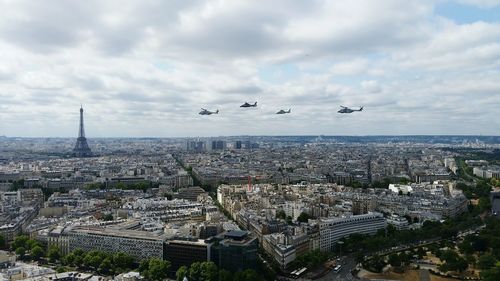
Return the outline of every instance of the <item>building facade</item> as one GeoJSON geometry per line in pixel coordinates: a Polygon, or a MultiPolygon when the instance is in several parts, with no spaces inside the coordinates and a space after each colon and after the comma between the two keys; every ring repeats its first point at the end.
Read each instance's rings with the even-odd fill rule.
{"type": "Polygon", "coordinates": [[[387,222],[381,213],[368,213],[370,214],[357,215],[345,218],[337,218],[321,220],[319,224],[320,230],[320,251],[332,251],[336,243],[343,238],[355,233],[358,234],[375,234],[378,230],[386,228],[387,222]]]}

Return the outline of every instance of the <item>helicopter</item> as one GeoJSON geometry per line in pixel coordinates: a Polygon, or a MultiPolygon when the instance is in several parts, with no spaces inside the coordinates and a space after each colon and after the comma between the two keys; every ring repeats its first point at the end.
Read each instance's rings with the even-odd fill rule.
{"type": "Polygon", "coordinates": [[[353,109],[343,106],[339,106],[342,108],[337,112],[340,113],[352,113],[356,111],[361,111],[363,110],[363,106],[362,106],[358,109],[353,109]]]}
{"type": "Polygon", "coordinates": [[[206,109],[202,108],[201,107],[201,111],[198,113],[201,115],[207,115],[218,114],[219,112],[219,110],[214,111],[210,111],[206,109]]]}
{"type": "Polygon", "coordinates": [[[275,114],[287,114],[291,113],[291,109],[290,109],[287,111],[286,111],[282,109],[280,110],[275,114]]]}
{"type": "Polygon", "coordinates": [[[255,104],[250,104],[247,102],[244,103],[244,104],[239,107],[246,108],[253,107],[257,107],[257,102],[253,103],[255,104]]]}

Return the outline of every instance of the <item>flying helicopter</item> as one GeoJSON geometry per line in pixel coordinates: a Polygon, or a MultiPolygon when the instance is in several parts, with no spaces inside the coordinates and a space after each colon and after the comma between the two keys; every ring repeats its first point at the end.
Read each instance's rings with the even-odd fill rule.
{"type": "Polygon", "coordinates": [[[340,113],[352,113],[356,111],[361,111],[363,110],[363,106],[362,106],[358,109],[353,109],[343,106],[339,106],[342,108],[337,112],[340,113]]]}
{"type": "Polygon", "coordinates": [[[207,115],[218,114],[219,112],[219,110],[214,111],[210,111],[206,109],[202,108],[201,107],[201,111],[198,113],[201,115],[207,115]]]}
{"type": "Polygon", "coordinates": [[[244,103],[244,104],[239,107],[246,108],[253,107],[257,107],[257,102],[253,103],[255,104],[250,104],[247,102],[244,103]]]}
{"type": "Polygon", "coordinates": [[[282,109],[280,110],[275,114],[287,114],[291,113],[291,109],[290,109],[287,111],[286,111],[282,109]]]}

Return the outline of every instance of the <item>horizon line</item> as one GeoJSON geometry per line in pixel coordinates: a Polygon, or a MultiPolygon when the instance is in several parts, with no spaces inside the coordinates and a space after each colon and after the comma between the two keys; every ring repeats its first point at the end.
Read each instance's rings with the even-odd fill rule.
{"type": "MultiPolygon", "coordinates": [[[[170,136],[166,137],[158,136],[116,136],[94,137],[85,137],[88,139],[108,139],[112,138],[131,139],[143,139],[145,138],[152,139],[185,138],[201,138],[232,137],[427,137],[488,137],[500,137],[500,135],[463,134],[393,134],[378,134],[356,135],[331,135],[321,134],[293,135],[273,135],[263,134],[261,135],[230,135],[208,136],[170,136]]],[[[0,138],[12,138],[35,139],[67,139],[78,138],[71,136],[49,136],[45,137],[41,136],[10,136],[0,135],[0,138]]]]}

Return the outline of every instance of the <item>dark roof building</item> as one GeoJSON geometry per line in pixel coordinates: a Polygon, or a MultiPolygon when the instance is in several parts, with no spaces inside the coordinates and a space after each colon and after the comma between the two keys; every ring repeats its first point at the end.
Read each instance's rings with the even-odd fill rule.
{"type": "Polygon", "coordinates": [[[257,264],[258,239],[248,231],[237,231],[233,230],[219,235],[215,237],[215,241],[213,244],[211,252],[211,260],[219,267],[234,272],[251,268],[255,268],[257,264]]]}

